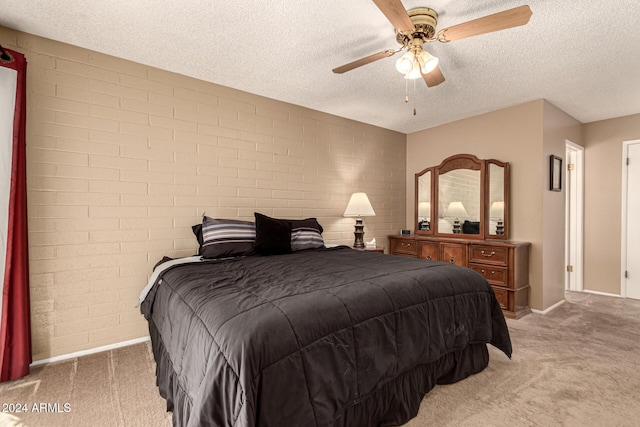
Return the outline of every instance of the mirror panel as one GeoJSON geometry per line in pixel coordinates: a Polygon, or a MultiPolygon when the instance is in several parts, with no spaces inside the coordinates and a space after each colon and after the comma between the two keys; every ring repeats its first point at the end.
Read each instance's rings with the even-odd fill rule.
{"type": "Polygon", "coordinates": [[[508,213],[507,187],[508,181],[508,164],[494,160],[487,161],[487,206],[488,210],[487,215],[487,225],[488,235],[492,238],[500,238],[505,239],[507,235],[506,224],[508,223],[507,219],[508,213]]]}
{"type": "Polygon", "coordinates": [[[480,170],[464,169],[454,169],[438,175],[438,210],[441,214],[438,219],[438,233],[467,234],[480,234],[481,208],[481,198],[482,190],[480,170]]]}
{"type": "Polygon", "coordinates": [[[503,222],[504,216],[504,174],[501,167],[495,164],[490,164],[488,172],[489,176],[489,234],[494,235],[500,235],[504,234],[503,222]]]}
{"type": "Polygon", "coordinates": [[[469,239],[508,239],[509,195],[509,163],[496,160],[485,160],[469,154],[459,154],[446,158],[440,165],[427,168],[415,175],[415,186],[414,225],[416,234],[432,235],[448,237],[463,237],[469,239]]]}
{"type": "Polygon", "coordinates": [[[432,180],[433,172],[432,168],[429,168],[416,175],[416,220],[416,233],[421,234],[433,234],[432,221],[433,213],[432,202],[432,180]]]}

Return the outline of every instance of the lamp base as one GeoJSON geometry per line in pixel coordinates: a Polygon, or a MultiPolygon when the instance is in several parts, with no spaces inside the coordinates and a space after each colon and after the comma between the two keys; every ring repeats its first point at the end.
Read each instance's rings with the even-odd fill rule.
{"type": "Polygon", "coordinates": [[[365,247],[363,236],[364,238],[364,233],[363,229],[364,229],[362,218],[357,218],[356,220],[355,229],[354,233],[355,239],[353,246],[355,248],[361,249],[365,247]]]}
{"type": "Polygon", "coordinates": [[[497,222],[496,231],[496,235],[503,235],[504,233],[504,227],[502,219],[497,222]]]}
{"type": "Polygon", "coordinates": [[[461,234],[461,225],[459,220],[457,219],[455,219],[453,225],[453,230],[452,230],[454,234],[461,234]]]}

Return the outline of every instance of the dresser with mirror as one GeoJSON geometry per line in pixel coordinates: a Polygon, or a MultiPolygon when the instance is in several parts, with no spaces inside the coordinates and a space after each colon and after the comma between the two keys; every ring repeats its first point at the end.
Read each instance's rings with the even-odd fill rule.
{"type": "Polygon", "coordinates": [[[491,159],[481,159],[469,154],[459,154],[447,158],[439,165],[426,168],[415,175],[415,209],[413,235],[389,235],[390,254],[452,263],[472,269],[485,277],[494,290],[506,317],[519,318],[530,312],[528,301],[529,283],[528,263],[530,243],[509,241],[509,163],[491,159]]]}

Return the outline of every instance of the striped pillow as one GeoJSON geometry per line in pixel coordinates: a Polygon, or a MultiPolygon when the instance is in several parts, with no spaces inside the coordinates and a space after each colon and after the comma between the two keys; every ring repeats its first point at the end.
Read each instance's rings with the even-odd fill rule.
{"type": "Polygon", "coordinates": [[[205,216],[203,219],[202,228],[203,242],[201,254],[204,258],[214,258],[250,255],[254,253],[254,244],[256,235],[254,222],[226,219],[215,219],[205,216]]]}
{"type": "Polygon", "coordinates": [[[291,248],[293,252],[300,250],[314,248],[319,248],[324,247],[324,243],[322,235],[323,228],[322,227],[315,218],[309,218],[304,220],[289,220],[292,226],[291,235],[291,248]]]}

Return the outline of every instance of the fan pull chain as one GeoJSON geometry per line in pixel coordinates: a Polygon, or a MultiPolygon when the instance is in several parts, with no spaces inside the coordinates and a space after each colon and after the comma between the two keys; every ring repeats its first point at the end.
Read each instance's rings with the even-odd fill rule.
{"type": "Polygon", "coordinates": [[[405,81],[405,103],[408,103],[409,100],[408,95],[408,83],[406,78],[405,81]]]}
{"type": "MultiPolygon", "coordinates": [[[[415,79],[413,79],[413,115],[415,116],[417,112],[416,109],[415,105],[416,97],[416,86],[415,79]]],[[[407,103],[409,102],[408,91],[408,83],[406,78],[405,80],[405,101],[403,102],[407,103]]]]}
{"type": "Polygon", "coordinates": [[[415,117],[416,113],[415,103],[416,97],[416,81],[414,78],[413,83],[413,87],[414,91],[413,98],[413,114],[415,117]]]}

